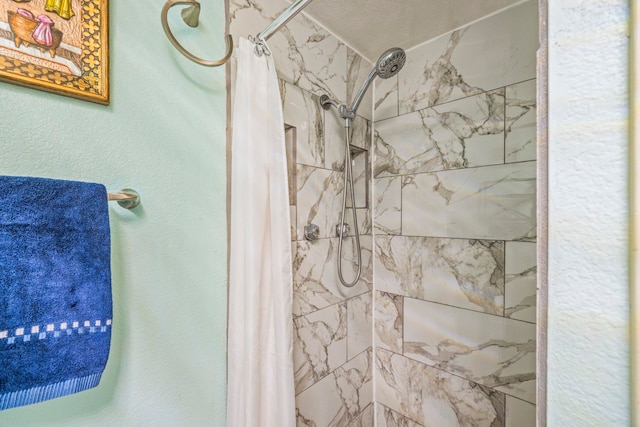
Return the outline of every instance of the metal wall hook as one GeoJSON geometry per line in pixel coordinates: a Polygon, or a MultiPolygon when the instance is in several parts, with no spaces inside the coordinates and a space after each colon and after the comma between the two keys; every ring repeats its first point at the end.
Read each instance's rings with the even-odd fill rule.
{"type": "Polygon", "coordinates": [[[186,24],[192,27],[197,27],[200,9],[200,4],[194,0],[168,0],[162,8],[161,17],[162,25],[165,33],[173,45],[179,52],[192,61],[204,66],[213,67],[221,66],[227,62],[231,56],[233,51],[233,41],[231,35],[226,35],[226,54],[220,59],[211,61],[200,58],[192,54],[183,47],[177,40],[171,31],[167,20],[168,10],[175,5],[186,5],[190,6],[181,12],[182,17],[186,24]]]}
{"type": "Polygon", "coordinates": [[[194,5],[186,8],[181,11],[181,15],[183,19],[186,24],[193,28],[197,27],[199,23],[200,5],[198,2],[194,2],[194,5]]]}

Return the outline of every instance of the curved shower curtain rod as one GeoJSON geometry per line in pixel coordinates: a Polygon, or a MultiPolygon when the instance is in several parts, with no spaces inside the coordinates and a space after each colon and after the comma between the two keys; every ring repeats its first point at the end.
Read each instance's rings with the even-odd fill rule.
{"type": "MultiPolygon", "coordinates": [[[[206,60],[198,57],[192,54],[179,43],[173,34],[169,26],[167,18],[168,10],[175,5],[186,5],[190,6],[181,11],[182,18],[187,25],[194,28],[198,26],[200,9],[200,3],[195,0],[168,0],[162,8],[161,17],[162,25],[165,33],[173,45],[179,52],[192,61],[204,66],[215,67],[225,64],[231,56],[233,51],[233,40],[231,35],[226,35],[226,53],[221,59],[215,60],[206,60]]],[[[268,26],[261,32],[251,39],[256,45],[256,52],[259,56],[271,53],[264,42],[288,22],[313,0],[298,0],[286,9],[268,26]]]]}

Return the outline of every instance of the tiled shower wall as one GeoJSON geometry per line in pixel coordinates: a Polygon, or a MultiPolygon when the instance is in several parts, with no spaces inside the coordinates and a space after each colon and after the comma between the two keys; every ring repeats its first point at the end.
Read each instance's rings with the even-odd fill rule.
{"type": "MultiPolygon", "coordinates": [[[[300,13],[269,40],[280,81],[286,132],[289,167],[294,285],[293,293],[294,355],[297,426],[373,426],[372,291],[372,234],[370,181],[372,97],[368,96],[361,105],[352,130],[352,145],[360,149],[354,159],[356,209],[361,237],[363,261],[362,277],[353,288],[345,288],[338,282],[336,265],[338,248],[335,227],[339,222],[343,190],[344,137],[342,123],[334,110],[326,111],[319,106],[319,96],[326,94],[342,104],[349,99],[368,75],[371,64],[315,23],[300,13]],[[304,240],[304,226],[310,223],[320,227],[320,239],[314,242],[304,240]]],[[[284,0],[245,1],[230,0],[231,32],[235,39],[257,34],[276,18],[289,4],[284,0]]],[[[343,270],[346,280],[354,278],[354,247],[352,238],[345,240],[343,270]]]]}
{"type": "MultiPolygon", "coordinates": [[[[269,40],[281,83],[289,159],[294,285],[294,359],[298,426],[374,426],[374,387],[379,427],[404,426],[535,426],[535,50],[537,42],[537,5],[530,1],[409,51],[407,65],[395,79],[377,81],[373,151],[371,145],[372,100],[367,97],[360,107],[353,131],[352,144],[366,150],[354,157],[357,213],[363,248],[363,277],[356,286],[348,289],[338,284],[336,266],[338,240],[335,236],[343,190],[343,129],[334,111],[323,111],[317,101],[323,93],[340,102],[351,99],[372,65],[301,13],[269,40]],[[320,240],[310,243],[303,239],[303,226],[314,222],[321,230],[320,240]],[[375,194],[366,186],[372,173],[375,194]],[[372,328],[377,347],[372,351],[372,328]]],[[[257,34],[290,4],[283,0],[231,0],[229,13],[233,38],[257,34]]],[[[344,270],[348,280],[353,276],[353,241],[346,241],[344,270]]]]}
{"type": "Polygon", "coordinates": [[[535,74],[538,16],[536,2],[530,1],[492,16],[408,51],[408,62],[396,79],[378,82],[376,95],[374,183],[375,371],[377,426],[535,426],[536,177],[535,74]]]}

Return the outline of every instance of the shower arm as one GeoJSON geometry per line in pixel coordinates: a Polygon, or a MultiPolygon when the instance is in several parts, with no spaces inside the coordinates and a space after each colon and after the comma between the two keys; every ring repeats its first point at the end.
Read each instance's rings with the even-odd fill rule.
{"type": "Polygon", "coordinates": [[[376,78],[377,72],[375,66],[370,72],[364,84],[360,88],[355,96],[351,106],[349,109],[355,113],[356,112],[365,94],[372,82],[376,78]]]}
{"type": "Polygon", "coordinates": [[[256,53],[260,56],[270,53],[265,44],[266,41],[283,26],[287,24],[292,19],[305,7],[313,0],[298,0],[286,9],[270,24],[261,32],[257,34],[253,40],[256,45],[256,53]]]}

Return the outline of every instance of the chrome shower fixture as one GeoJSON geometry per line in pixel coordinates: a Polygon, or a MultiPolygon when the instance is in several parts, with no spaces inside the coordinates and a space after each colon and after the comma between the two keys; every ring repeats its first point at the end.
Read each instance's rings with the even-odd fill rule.
{"type": "Polygon", "coordinates": [[[370,72],[366,80],[360,88],[355,97],[350,108],[355,113],[358,108],[366,91],[376,76],[385,79],[395,76],[402,68],[406,61],[406,54],[403,49],[397,47],[389,49],[382,54],[373,68],[370,72]]]}
{"type": "Polygon", "coordinates": [[[376,64],[376,71],[378,76],[384,79],[388,79],[398,73],[403,67],[406,61],[406,55],[403,49],[399,48],[391,48],[383,53],[376,64]]]}
{"type": "Polygon", "coordinates": [[[396,75],[406,63],[406,53],[400,48],[390,48],[382,54],[357,93],[350,107],[339,103],[325,95],[320,96],[320,104],[326,111],[332,107],[336,108],[340,117],[344,119],[345,133],[345,162],[344,185],[341,218],[339,223],[336,227],[336,233],[339,238],[337,271],[340,282],[346,287],[354,287],[361,276],[362,266],[362,253],[355,206],[354,185],[351,157],[349,128],[356,115],[356,111],[360,104],[366,91],[376,76],[386,79],[396,75]],[[346,221],[347,199],[347,192],[350,196],[355,244],[357,259],[355,276],[352,281],[345,280],[342,271],[342,263],[343,241],[349,232],[349,225],[346,221]]]}
{"type": "Polygon", "coordinates": [[[320,102],[323,108],[327,110],[333,107],[337,108],[340,117],[347,120],[346,126],[349,126],[348,121],[353,120],[356,112],[367,90],[376,76],[385,79],[395,76],[402,68],[406,61],[406,54],[403,49],[397,47],[389,49],[382,54],[372,69],[364,82],[356,94],[350,107],[338,103],[330,98],[326,95],[321,95],[320,102]]]}
{"type": "Polygon", "coordinates": [[[335,107],[337,109],[339,116],[347,121],[345,126],[349,127],[350,122],[355,118],[355,111],[346,106],[347,105],[337,103],[335,100],[330,99],[328,95],[325,94],[320,97],[320,104],[325,110],[329,110],[331,107],[335,107]]]}

